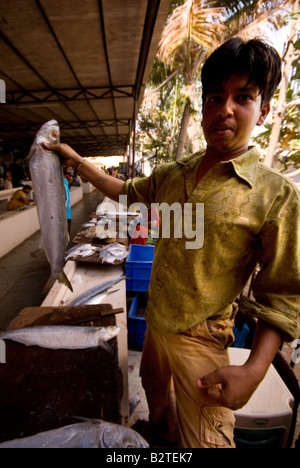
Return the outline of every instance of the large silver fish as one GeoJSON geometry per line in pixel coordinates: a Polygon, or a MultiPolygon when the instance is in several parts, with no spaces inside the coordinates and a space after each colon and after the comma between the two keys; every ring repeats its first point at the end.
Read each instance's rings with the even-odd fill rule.
{"type": "Polygon", "coordinates": [[[37,346],[49,349],[85,349],[94,348],[101,346],[107,349],[106,342],[118,335],[120,328],[115,326],[101,327],[86,327],[57,325],[52,325],[48,326],[36,326],[19,329],[9,330],[0,335],[1,340],[11,340],[25,345],[26,346],[37,346]]]}
{"type": "Polygon", "coordinates": [[[51,268],[51,276],[43,291],[45,295],[52,286],[55,280],[65,284],[72,291],[72,287],[68,279],[63,270],[65,259],[65,253],[67,245],[69,239],[67,225],[66,204],[62,165],[58,155],[53,152],[47,150],[43,147],[43,143],[55,144],[59,143],[60,131],[58,124],[55,120],[51,120],[43,125],[37,133],[28,156],[29,167],[36,201],[41,231],[43,246],[49,263],[51,268]]]}
{"type": "Polygon", "coordinates": [[[40,433],[33,436],[1,443],[0,448],[149,448],[148,443],[136,432],[133,429],[101,420],[91,420],[40,433]]]}

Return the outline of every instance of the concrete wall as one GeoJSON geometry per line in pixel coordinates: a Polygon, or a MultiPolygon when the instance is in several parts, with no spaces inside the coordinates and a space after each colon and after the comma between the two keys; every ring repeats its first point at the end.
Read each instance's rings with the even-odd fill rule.
{"type": "MultiPolygon", "coordinates": [[[[40,229],[37,210],[36,206],[32,206],[22,211],[8,212],[1,215],[4,216],[0,220],[0,258],[5,255],[24,241],[40,229]]],[[[71,187],[70,194],[70,198],[71,206],[73,206],[83,198],[83,190],[81,186],[79,187],[71,187]]]]}

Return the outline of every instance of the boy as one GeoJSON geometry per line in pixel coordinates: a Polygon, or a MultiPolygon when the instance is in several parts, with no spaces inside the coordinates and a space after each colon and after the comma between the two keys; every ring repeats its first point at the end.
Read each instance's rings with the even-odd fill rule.
{"type": "Polygon", "coordinates": [[[47,147],[64,155],[67,165],[79,168],[81,174],[109,197],[117,201],[120,193],[128,195],[128,204],[138,201],[149,206],[153,203],[191,203],[195,212],[197,204],[204,203],[204,242],[201,248],[187,250],[185,238],[157,239],[146,314],[147,328],[141,365],[141,375],[148,401],[152,426],[171,439],[178,432],[179,447],[234,447],[233,436],[234,420],[231,410],[242,407],[249,399],[263,378],[282,341],[294,339],[298,335],[297,318],[299,307],[300,276],[299,255],[299,193],[290,181],[260,164],[257,149],[247,147],[255,125],[262,125],[270,109],[270,101],[280,81],[281,75],[281,61],[277,51],[259,40],[244,41],[237,37],[226,42],[207,59],[202,72],[203,96],[203,117],[202,124],[207,146],[206,150],[177,162],[164,165],[154,170],[150,177],[124,182],[111,178],[95,169],[66,145],[47,147]],[[229,366],[227,348],[233,341],[232,329],[236,312],[234,303],[258,264],[260,269],[253,286],[255,301],[242,297],[239,302],[240,311],[258,318],[254,341],[249,359],[243,366],[229,366]]]}

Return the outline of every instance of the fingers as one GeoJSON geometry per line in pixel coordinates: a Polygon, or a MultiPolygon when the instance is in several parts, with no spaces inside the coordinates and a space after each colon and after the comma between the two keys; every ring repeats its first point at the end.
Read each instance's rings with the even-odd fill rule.
{"type": "Polygon", "coordinates": [[[208,388],[221,383],[220,375],[219,370],[218,368],[217,370],[205,376],[200,379],[198,379],[197,384],[202,388],[208,388]]]}
{"type": "Polygon", "coordinates": [[[80,156],[68,145],[63,143],[57,144],[51,144],[44,142],[43,144],[44,148],[57,154],[62,156],[67,162],[77,162],[80,160],[80,156]]]}
{"type": "Polygon", "coordinates": [[[197,384],[200,388],[201,396],[205,401],[206,404],[210,406],[224,406],[223,396],[222,389],[222,384],[220,383],[220,379],[218,375],[217,371],[212,373],[197,380],[197,384]]]}
{"type": "Polygon", "coordinates": [[[45,142],[42,144],[45,149],[55,152],[59,153],[60,151],[60,145],[58,144],[50,144],[45,142]]]}

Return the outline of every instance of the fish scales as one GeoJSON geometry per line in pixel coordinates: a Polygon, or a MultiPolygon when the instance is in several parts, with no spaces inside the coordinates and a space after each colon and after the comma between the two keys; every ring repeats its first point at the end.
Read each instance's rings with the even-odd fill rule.
{"type": "Polygon", "coordinates": [[[95,348],[105,343],[118,335],[120,330],[117,326],[99,327],[80,327],[74,326],[52,325],[50,326],[44,326],[28,327],[21,329],[9,330],[0,335],[1,340],[11,340],[25,345],[26,346],[37,346],[50,349],[84,349],[95,348]]]}
{"type": "Polygon", "coordinates": [[[45,288],[44,293],[45,295],[52,286],[55,280],[65,284],[72,291],[72,287],[63,270],[65,262],[65,254],[67,245],[69,238],[67,224],[66,203],[62,164],[58,155],[44,148],[43,143],[50,143],[54,144],[59,143],[60,131],[58,124],[55,120],[51,120],[43,125],[37,133],[28,156],[29,168],[34,191],[41,231],[43,246],[46,256],[51,268],[51,276],[45,288]]]}
{"type": "Polygon", "coordinates": [[[44,432],[28,437],[0,443],[0,448],[147,448],[150,446],[141,435],[132,429],[128,427],[100,420],[87,420],[87,421],[44,432]]]}

